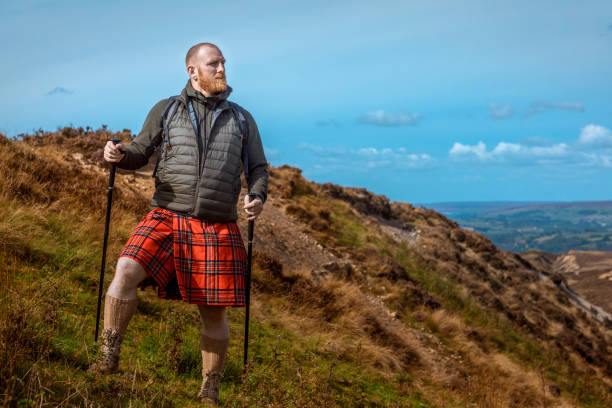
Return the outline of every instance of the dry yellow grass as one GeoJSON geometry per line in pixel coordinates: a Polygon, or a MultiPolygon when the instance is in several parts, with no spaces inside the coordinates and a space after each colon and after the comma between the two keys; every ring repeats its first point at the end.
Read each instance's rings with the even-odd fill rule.
{"type": "MultiPolygon", "coordinates": [[[[330,361],[330,374],[341,361],[395,384],[401,396],[417,392],[436,407],[566,407],[585,390],[599,392],[591,406],[610,400],[610,395],[588,384],[564,389],[560,398],[547,394],[548,376],[579,375],[594,371],[603,383],[609,376],[603,363],[592,358],[609,343],[610,336],[581,315],[574,305],[561,303],[552,281],[538,281],[530,267],[514,255],[498,250],[485,238],[460,228],[433,211],[396,203],[362,190],[317,185],[304,180],[297,169],[283,168],[271,170],[270,200],[257,226],[254,283],[253,313],[261,324],[299,334],[301,341],[310,344],[330,361]],[[568,353],[568,361],[545,361],[542,367],[532,367],[546,349],[568,353]],[[394,237],[384,231],[411,231],[394,237]],[[580,333],[587,346],[571,338],[580,333]],[[417,238],[404,246],[402,236],[417,238]],[[384,230],[381,223],[396,229],[384,230]]],[[[98,142],[83,142],[85,152],[75,160],[77,143],[70,131],[55,135],[68,156],[55,155],[56,149],[41,139],[16,144],[0,138],[0,198],[15,204],[16,211],[0,222],[0,249],[15,256],[32,256],[26,239],[49,221],[49,213],[55,213],[58,220],[69,218],[77,209],[83,225],[76,232],[82,240],[101,235],[100,227],[106,203],[105,188],[107,174],[95,165],[98,142]],[[33,230],[11,231],[14,224],[27,225],[33,230]],[[17,222],[17,218],[37,214],[31,222],[17,222]],[[26,205],[34,211],[19,211],[19,205],[26,205]],[[1,238],[5,231],[11,240],[1,238]]],[[[112,229],[126,234],[148,207],[148,201],[131,174],[118,177],[112,229]]],[[[116,237],[110,244],[109,255],[118,253],[123,242],[116,237]]],[[[18,261],[8,259],[3,279],[8,280],[8,271],[17,267],[18,261]]],[[[109,137],[101,131],[97,138],[109,137]]],[[[158,307],[153,299],[149,308],[158,307]]]]}

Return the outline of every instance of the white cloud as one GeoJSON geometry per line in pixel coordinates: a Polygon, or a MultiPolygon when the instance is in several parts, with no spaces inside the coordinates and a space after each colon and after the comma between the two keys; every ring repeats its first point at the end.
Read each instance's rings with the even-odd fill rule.
{"type": "Polygon", "coordinates": [[[578,144],[582,147],[591,148],[612,148],[612,131],[602,126],[597,125],[593,124],[589,124],[582,129],[578,140],[578,144]]]}
{"type": "Polygon", "coordinates": [[[486,159],[488,155],[486,151],[486,145],[480,140],[477,145],[472,146],[463,144],[456,141],[448,153],[451,157],[458,158],[473,156],[482,159],[486,159]]]}
{"type": "Polygon", "coordinates": [[[585,159],[583,164],[587,166],[596,166],[601,167],[612,168],[612,156],[608,155],[595,154],[589,153],[583,153],[584,159],[585,159]]]}
{"type": "Polygon", "coordinates": [[[489,116],[495,119],[504,119],[511,118],[515,114],[515,110],[511,105],[503,104],[490,103],[488,106],[489,116]]]}
{"type": "Polygon", "coordinates": [[[358,122],[362,124],[372,125],[386,127],[409,126],[413,126],[417,124],[421,118],[419,114],[410,112],[396,113],[390,113],[383,110],[379,110],[372,112],[367,112],[358,118],[358,122]]]}
{"type": "Polygon", "coordinates": [[[412,153],[404,148],[384,148],[380,149],[372,147],[367,147],[356,149],[348,149],[344,147],[326,147],[313,145],[306,143],[300,143],[299,148],[310,152],[318,156],[321,162],[316,164],[316,169],[363,171],[368,169],[391,168],[397,169],[420,168],[430,167],[435,164],[436,160],[428,154],[422,153],[412,153]]]}
{"type": "Polygon", "coordinates": [[[303,142],[298,145],[299,149],[308,151],[315,154],[320,156],[331,157],[339,157],[345,155],[349,152],[347,148],[341,147],[324,147],[303,142]]]}
{"type": "Polygon", "coordinates": [[[405,168],[420,168],[432,164],[434,160],[430,155],[422,153],[420,154],[414,153],[410,153],[404,148],[393,149],[389,148],[378,149],[371,147],[367,148],[362,148],[356,151],[356,154],[365,160],[366,166],[369,168],[392,167],[405,168]]]}
{"type": "Polygon", "coordinates": [[[475,160],[483,162],[498,163],[521,162],[539,164],[558,162],[565,161],[571,156],[571,151],[566,143],[561,143],[548,146],[529,146],[517,143],[499,142],[493,149],[488,151],[484,142],[480,141],[475,145],[465,145],[456,141],[449,151],[449,155],[452,159],[459,160],[475,160]]]}
{"type": "Polygon", "coordinates": [[[554,143],[549,140],[537,137],[526,139],[521,143],[500,142],[489,151],[482,141],[472,145],[455,142],[449,151],[449,157],[456,161],[473,161],[485,163],[547,164],[574,164],[582,166],[593,166],[612,167],[612,130],[599,125],[589,124],[582,129],[577,140],[569,143],[554,143]],[[600,152],[594,153],[587,151],[599,148],[600,152]]]}
{"type": "Polygon", "coordinates": [[[525,112],[525,116],[529,117],[535,114],[543,113],[548,111],[555,110],[562,110],[571,111],[584,112],[584,104],[577,102],[564,102],[560,101],[556,102],[539,101],[531,104],[525,112]]]}

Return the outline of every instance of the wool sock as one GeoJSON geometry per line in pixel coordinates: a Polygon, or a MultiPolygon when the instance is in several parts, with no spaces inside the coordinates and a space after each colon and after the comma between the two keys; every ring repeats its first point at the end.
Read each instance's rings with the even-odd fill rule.
{"type": "Polygon", "coordinates": [[[223,339],[215,339],[208,336],[202,332],[200,335],[200,346],[202,357],[202,369],[203,375],[209,372],[216,372],[220,374],[222,373],[227,352],[229,344],[229,338],[223,339]]]}
{"type": "Polygon", "coordinates": [[[113,297],[107,293],[105,297],[104,318],[104,329],[113,329],[120,333],[121,337],[125,335],[129,321],[136,311],[138,300],[136,299],[121,299],[113,297]]]}

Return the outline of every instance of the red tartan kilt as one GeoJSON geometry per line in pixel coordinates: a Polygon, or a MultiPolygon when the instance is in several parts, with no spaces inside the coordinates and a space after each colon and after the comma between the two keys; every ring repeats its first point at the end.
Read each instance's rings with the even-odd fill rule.
{"type": "MultiPolygon", "coordinates": [[[[178,299],[188,303],[227,306],[245,306],[245,282],[247,262],[246,253],[238,225],[234,222],[222,223],[210,223],[190,217],[179,215],[160,208],[155,208],[148,213],[135,229],[120,256],[134,259],[142,266],[158,288],[158,297],[165,299],[178,299]]],[[[140,284],[142,288],[147,285],[146,281],[140,284]]]]}

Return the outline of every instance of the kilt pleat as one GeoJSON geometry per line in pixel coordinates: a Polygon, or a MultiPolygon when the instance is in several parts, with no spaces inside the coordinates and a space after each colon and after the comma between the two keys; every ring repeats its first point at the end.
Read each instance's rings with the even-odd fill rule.
{"type": "Polygon", "coordinates": [[[121,255],[136,260],[145,270],[150,278],[141,284],[141,288],[153,283],[158,289],[158,297],[166,299],[180,299],[188,303],[230,306],[245,306],[245,281],[247,262],[245,250],[239,227],[236,222],[218,223],[211,223],[175,213],[161,208],[155,208],[148,213],[138,225],[125,246],[121,255]]]}

